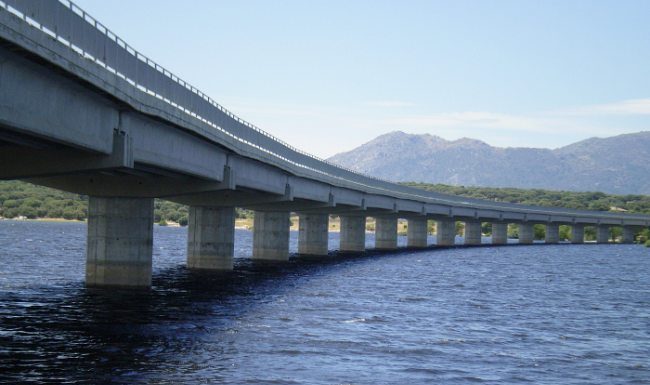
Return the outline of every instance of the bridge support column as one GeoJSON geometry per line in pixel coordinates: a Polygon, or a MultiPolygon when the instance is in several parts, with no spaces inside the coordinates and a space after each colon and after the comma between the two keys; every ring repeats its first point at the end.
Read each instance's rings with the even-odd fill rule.
{"type": "Polygon", "coordinates": [[[534,240],[534,228],[532,223],[519,223],[518,226],[518,230],[519,244],[532,244],[534,240]]]}
{"type": "Polygon", "coordinates": [[[481,245],[482,239],[481,222],[477,221],[465,221],[464,238],[464,245],[481,245]]]}
{"type": "Polygon", "coordinates": [[[456,232],[455,221],[450,219],[443,219],[437,221],[436,226],[436,246],[451,246],[455,244],[455,238],[456,232]]]}
{"type": "Polygon", "coordinates": [[[412,218],[408,219],[407,238],[407,246],[417,248],[425,248],[428,246],[427,239],[427,219],[424,217],[419,217],[417,218],[412,218]]]}
{"type": "Polygon", "coordinates": [[[197,206],[191,206],[189,210],[188,233],[187,267],[193,269],[226,270],[233,270],[233,265],[235,226],[235,207],[218,208],[197,206]]]}
{"type": "Polygon", "coordinates": [[[151,284],[153,232],[153,198],[112,198],[90,197],[88,208],[88,226],[86,280],[86,286],[112,286],[149,288],[151,284]]]}
{"type": "Polygon", "coordinates": [[[546,225],[545,238],[545,243],[552,244],[554,244],[559,242],[559,225],[554,223],[550,223],[546,225]]]}
{"type": "Polygon", "coordinates": [[[600,244],[604,244],[609,243],[610,231],[609,226],[603,225],[599,225],[598,227],[597,225],[596,238],[596,242],[600,244]]]}
{"type": "Polygon", "coordinates": [[[622,243],[627,244],[629,244],[634,243],[635,233],[633,228],[629,226],[624,226],[623,229],[622,239],[622,243]]]}
{"type": "Polygon", "coordinates": [[[375,237],[375,248],[378,249],[392,250],[397,248],[397,218],[376,218],[375,237]]]}
{"type": "Polygon", "coordinates": [[[290,214],[289,212],[279,211],[255,211],[254,216],[253,243],[253,253],[252,258],[256,260],[279,261],[287,261],[289,257],[290,214]]]}
{"type": "Polygon", "coordinates": [[[492,244],[501,245],[507,243],[507,223],[492,223],[492,244]]]}
{"type": "Polygon", "coordinates": [[[328,214],[313,213],[307,214],[300,213],[299,218],[298,253],[306,255],[316,255],[323,256],[328,254],[328,223],[329,218],[328,214]]]}
{"type": "Polygon", "coordinates": [[[576,244],[580,244],[584,243],[584,225],[582,224],[573,224],[571,228],[571,243],[576,244]]]}
{"type": "Polygon", "coordinates": [[[365,248],[366,224],[366,220],[365,216],[354,216],[340,215],[340,245],[339,250],[342,252],[364,252],[365,248]]]}

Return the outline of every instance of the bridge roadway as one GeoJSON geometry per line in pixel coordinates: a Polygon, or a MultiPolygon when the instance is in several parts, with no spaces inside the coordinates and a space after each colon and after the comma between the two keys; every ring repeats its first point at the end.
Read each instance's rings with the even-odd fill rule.
{"type": "Polygon", "coordinates": [[[481,243],[481,222],[492,222],[492,243],[506,244],[508,223],[519,225],[519,243],[533,243],[533,224],[545,224],[547,243],[557,243],[559,224],[572,225],[574,243],[583,243],[585,226],[597,226],[598,242],[608,242],[610,226],[623,226],[623,242],[632,243],[635,231],[650,226],[650,216],[526,206],[458,197],[414,189],[361,175],[303,153],[239,118],[190,85],[142,55],[74,4],[56,0],[0,0],[0,179],[17,179],[89,196],[86,285],[92,286],[151,286],[153,197],[190,205],[187,262],[191,268],[232,270],[235,206],[255,210],[253,259],[286,260],[289,255],[289,213],[299,213],[299,253],[324,256],[328,252],[327,236],[329,215],[341,216],[341,252],[363,252],[365,247],[365,225],[367,216],[376,218],[376,249],[397,248],[397,218],[408,219],[408,247],[427,247],[427,220],[437,221],[437,245],[451,245],[454,241],[456,220],[465,222],[465,244],[481,243]]]}

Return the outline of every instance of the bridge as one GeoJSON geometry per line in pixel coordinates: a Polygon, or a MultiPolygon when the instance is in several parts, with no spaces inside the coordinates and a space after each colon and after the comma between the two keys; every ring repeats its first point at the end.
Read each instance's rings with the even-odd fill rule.
{"type": "Polygon", "coordinates": [[[465,245],[481,244],[481,222],[492,223],[492,244],[507,244],[507,224],[517,224],[520,244],[533,244],[533,224],[546,225],[545,243],[559,242],[559,224],[572,226],[572,243],[584,243],[584,226],[596,226],[598,243],[609,243],[609,227],[622,226],[624,244],[633,242],[635,231],[650,226],[650,216],[529,206],[458,197],[406,187],[356,173],[300,151],[234,115],[206,95],[137,51],[76,5],[64,0],[0,0],[0,179],[17,179],[89,196],[86,284],[92,286],[148,287],[151,283],[154,197],[189,205],[187,264],[189,268],[223,270],[233,269],[235,207],[254,209],[253,260],[280,261],[289,259],[290,212],[299,214],[299,254],[328,255],[328,216],[340,216],[340,252],[357,253],[365,251],[366,217],[376,219],[375,249],[397,249],[397,220],[408,220],[407,244],[413,248],[427,247],[427,221],[436,221],[437,247],[454,245],[456,220],[465,222],[465,245]]]}

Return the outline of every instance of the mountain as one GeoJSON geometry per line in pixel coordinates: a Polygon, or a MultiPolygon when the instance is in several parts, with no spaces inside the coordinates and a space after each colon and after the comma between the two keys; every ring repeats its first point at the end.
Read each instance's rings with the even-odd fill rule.
{"type": "Polygon", "coordinates": [[[467,138],[451,141],[429,134],[415,135],[397,131],[382,135],[350,151],[338,154],[328,159],[332,162],[366,174],[393,181],[411,181],[457,185],[496,187],[542,188],[546,189],[576,191],[598,191],[620,194],[650,194],[650,131],[622,135],[606,138],[590,138],[555,150],[534,148],[505,148],[493,147],[481,141],[467,138]]]}

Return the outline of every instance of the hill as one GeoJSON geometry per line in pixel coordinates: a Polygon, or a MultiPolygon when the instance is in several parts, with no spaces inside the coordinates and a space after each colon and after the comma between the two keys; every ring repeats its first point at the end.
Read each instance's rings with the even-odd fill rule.
{"type": "Polygon", "coordinates": [[[366,174],[393,181],[413,181],[454,185],[527,188],[576,191],[599,191],[615,194],[650,194],[650,173],[647,166],[650,162],[650,131],[622,135],[606,138],[591,138],[555,150],[534,148],[505,148],[493,147],[481,141],[467,138],[451,141],[430,134],[414,135],[398,131],[380,136],[356,149],[333,156],[329,160],[335,163],[366,174]]]}

